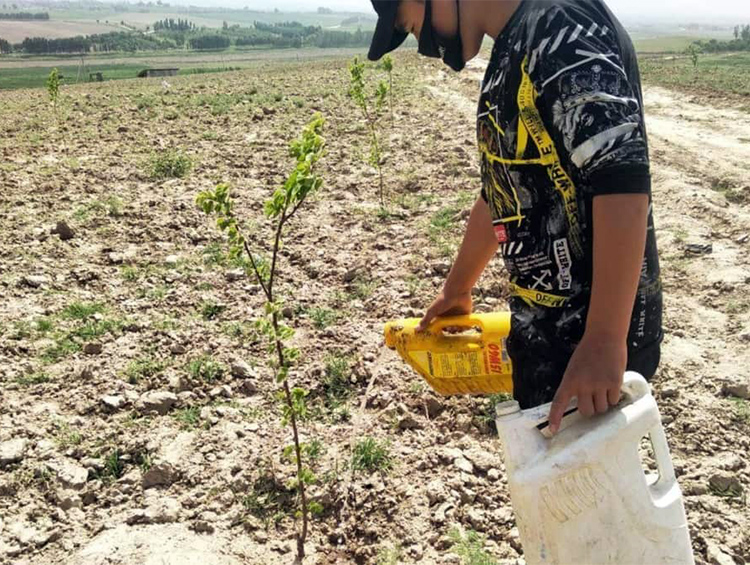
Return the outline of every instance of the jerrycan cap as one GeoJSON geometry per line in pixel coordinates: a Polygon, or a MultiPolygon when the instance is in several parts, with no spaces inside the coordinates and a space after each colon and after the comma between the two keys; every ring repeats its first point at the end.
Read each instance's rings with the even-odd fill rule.
{"type": "Polygon", "coordinates": [[[511,415],[521,411],[520,406],[518,402],[514,400],[509,400],[500,403],[496,405],[495,410],[497,417],[502,417],[511,415]]]}

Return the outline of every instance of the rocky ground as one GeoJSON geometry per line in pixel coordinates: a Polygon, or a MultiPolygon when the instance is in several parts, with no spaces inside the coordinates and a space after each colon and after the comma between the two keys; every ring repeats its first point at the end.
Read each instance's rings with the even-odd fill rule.
{"type": "MultiPolygon", "coordinates": [[[[225,180],[233,185],[239,214],[247,220],[255,248],[268,249],[270,227],[261,214],[262,203],[290,169],[286,146],[316,110],[325,114],[328,153],[322,164],[325,186],[291,223],[281,260],[281,290],[287,299],[285,313],[304,358],[290,378],[308,389],[309,418],[302,424],[304,439],[319,446],[313,497],[324,509],[311,525],[308,563],[472,563],[469,552],[513,563],[522,556],[488,398],[438,398],[381,343],[384,321],[423,312],[441,285],[479,185],[472,115],[480,63],[458,77],[409,54],[396,58],[394,117],[384,116],[385,178],[390,212],[380,212],[377,174],[368,166],[365,125],[348,96],[345,61],[272,63],[233,73],[64,87],[59,108],[52,109],[43,91],[0,92],[0,234],[0,281],[5,299],[0,304],[0,558],[9,563],[291,563],[295,525],[288,483],[295,471],[281,453],[289,441],[253,320],[260,316],[261,290],[227,256],[218,230],[193,204],[198,192],[225,180]],[[194,166],[184,178],[153,179],[153,165],[169,151],[181,151],[194,166]],[[374,470],[352,468],[352,455],[369,437],[374,470]],[[456,525],[464,534],[461,542],[449,534],[456,525]]],[[[700,99],[653,87],[645,90],[654,174],[655,216],[663,265],[667,331],[662,364],[654,384],[686,504],[697,561],[723,564],[750,562],[750,518],[747,505],[750,360],[749,239],[750,115],[704,105],[700,99]]],[[[475,289],[477,310],[504,308],[503,267],[496,260],[475,289]]]]}

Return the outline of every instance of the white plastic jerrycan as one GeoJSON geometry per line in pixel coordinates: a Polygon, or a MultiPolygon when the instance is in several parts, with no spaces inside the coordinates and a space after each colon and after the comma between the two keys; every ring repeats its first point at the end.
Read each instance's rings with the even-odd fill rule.
{"type": "Polygon", "coordinates": [[[505,462],[512,502],[527,564],[572,565],[595,564],[628,565],[693,564],[694,560],[680,488],[676,480],[658,409],[647,382],[638,373],[628,372],[624,377],[622,402],[604,414],[585,419],[575,410],[568,410],[557,434],[551,438],[546,430],[550,404],[522,411],[514,400],[496,406],[498,431],[504,447],[505,462]],[[639,445],[644,435],[650,438],[659,475],[645,474],[639,453],[639,445]]]}

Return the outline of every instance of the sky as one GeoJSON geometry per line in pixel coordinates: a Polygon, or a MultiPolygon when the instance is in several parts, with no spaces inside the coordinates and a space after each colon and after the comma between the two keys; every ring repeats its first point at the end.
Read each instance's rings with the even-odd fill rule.
{"type": "MultiPolygon", "coordinates": [[[[661,19],[668,18],[674,21],[690,22],[704,20],[716,21],[723,20],[746,20],[750,24],[750,0],[605,0],[618,17],[635,17],[647,19],[661,19]]],[[[274,8],[285,11],[297,10],[314,11],[321,5],[339,11],[373,12],[369,0],[204,0],[192,0],[193,3],[203,5],[224,5],[234,7],[242,7],[246,5],[253,9],[267,10],[274,8]]]]}

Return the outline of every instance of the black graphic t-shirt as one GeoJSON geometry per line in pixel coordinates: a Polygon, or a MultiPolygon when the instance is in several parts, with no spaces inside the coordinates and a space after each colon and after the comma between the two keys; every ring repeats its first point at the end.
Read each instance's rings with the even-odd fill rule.
{"type": "MultiPolygon", "coordinates": [[[[514,363],[514,394],[523,406],[534,406],[552,399],[572,353],[583,334],[590,297],[592,273],[592,197],[616,193],[650,193],[649,161],[639,74],[634,49],[624,29],[601,0],[524,0],[496,40],[482,86],[478,110],[477,133],[482,166],[483,195],[490,208],[495,232],[510,277],[512,321],[508,349],[514,363]]],[[[629,367],[650,378],[658,365],[661,336],[661,286],[652,215],[649,207],[647,244],[628,339],[629,367]]]]}

